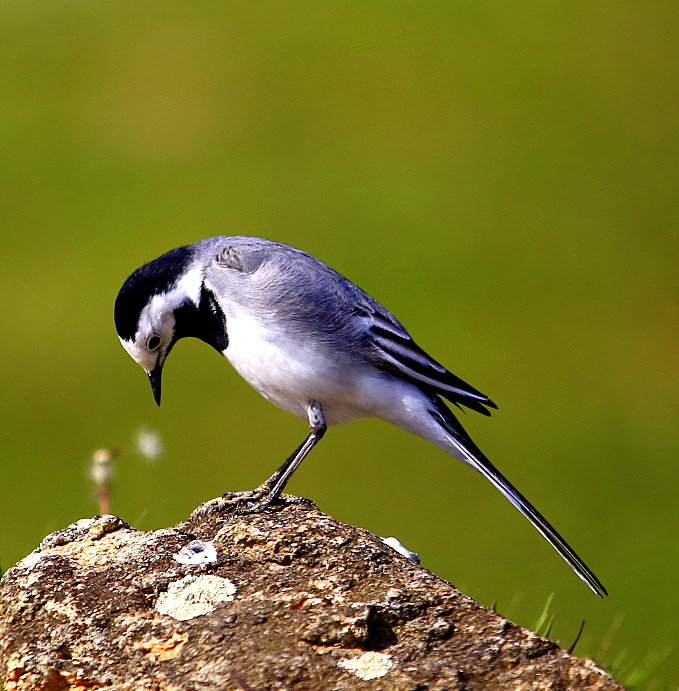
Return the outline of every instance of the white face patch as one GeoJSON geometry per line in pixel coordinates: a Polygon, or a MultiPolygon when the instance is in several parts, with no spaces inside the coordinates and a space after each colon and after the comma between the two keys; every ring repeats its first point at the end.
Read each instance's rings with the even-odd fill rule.
{"type": "Polygon", "coordinates": [[[196,306],[199,306],[203,283],[204,279],[202,267],[195,267],[184,274],[178,282],[173,290],[166,294],[168,297],[174,293],[178,293],[189,298],[196,306]]]}
{"type": "Polygon", "coordinates": [[[136,362],[148,373],[152,371],[156,366],[159,353],[156,351],[149,351],[145,344],[145,338],[138,341],[120,339],[121,344],[132,358],[136,362]]]}
{"type": "Polygon", "coordinates": [[[153,296],[147,305],[141,311],[134,340],[126,340],[120,339],[123,346],[132,358],[148,373],[156,367],[159,361],[163,359],[167,349],[173,338],[176,323],[174,313],[188,298],[197,306],[199,305],[203,280],[203,275],[200,267],[195,267],[185,273],[169,291],[153,296]],[[152,351],[148,349],[147,342],[154,333],[161,337],[161,345],[152,351]]]}

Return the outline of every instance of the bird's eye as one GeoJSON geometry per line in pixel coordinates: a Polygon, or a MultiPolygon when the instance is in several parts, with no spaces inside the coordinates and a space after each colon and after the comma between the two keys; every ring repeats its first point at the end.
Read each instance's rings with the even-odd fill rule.
{"type": "Polygon", "coordinates": [[[150,351],[154,351],[160,346],[161,342],[161,338],[157,334],[153,334],[147,341],[147,349],[150,351]]]}

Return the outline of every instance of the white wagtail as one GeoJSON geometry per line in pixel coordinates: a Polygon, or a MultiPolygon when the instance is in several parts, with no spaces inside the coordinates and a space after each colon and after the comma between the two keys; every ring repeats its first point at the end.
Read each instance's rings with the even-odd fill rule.
{"type": "Polygon", "coordinates": [[[329,427],[360,417],[379,417],[430,441],[482,474],[519,509],[598,596],[607,593],[603,585],[560,535],[480,451],[441,398],[489,416],[488,408],[497,408],[489,398],[458,378],[421,349],[395,317],[365,292],[313,256],[278,242],[240,236],[212,238],[172,250],[134,272],[123,285],[115,304],[115,324],[123,347],[148,374],[156,402],[160,405],[162,368],[171,349],[181,337],[198,337],[224,355],[246,381],[271,402],[309,423],[311,432],[302,444],[258,490],[255,502],[239,513],[261,512],[278,499],[289,478],[329,427]]]}

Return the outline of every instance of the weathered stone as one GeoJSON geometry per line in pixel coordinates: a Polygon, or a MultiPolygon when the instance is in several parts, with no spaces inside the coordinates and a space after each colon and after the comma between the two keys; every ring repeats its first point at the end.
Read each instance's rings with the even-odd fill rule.
{"type": "Polygon", "coordinates": [[[519,627],[478,604],[366,531],[339,523],[306,504],[292,504],[220,524],[221,499],[201,505],[186,522],[169,529],[139,532],[114,515],[82,520],[46,538],[38,548],[6,573],[0,585],[0,673],[6,691],[182,690],[257,691],[347,691],[366,688],[376,691],[574,689],[616,691],[622,688],[591,662],[568,655],[553,643],[519,627]]]}

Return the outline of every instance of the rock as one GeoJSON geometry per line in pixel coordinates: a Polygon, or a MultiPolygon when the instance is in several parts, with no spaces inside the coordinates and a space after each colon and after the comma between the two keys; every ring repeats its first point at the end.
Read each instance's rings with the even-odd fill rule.
{"type": "Polygon", "coordinates": [[[515,625],[477,603],[368,532],[338,522],[307,504],[289,504],[222,524],[224,501],[219,498],[200,506],[187,521],[172,528],[148,532],[135,530],[121,519],[110,515],[83,520],[47,537],[37,549],[5,573],[0,586],[0,672],[6,691],[183,690],[213,689],[221,691],[353,691],[441,691],[457,689],[598,689],[612,691],[622,688],[592,662],[567,655],[557,645],[515,625]]]}

